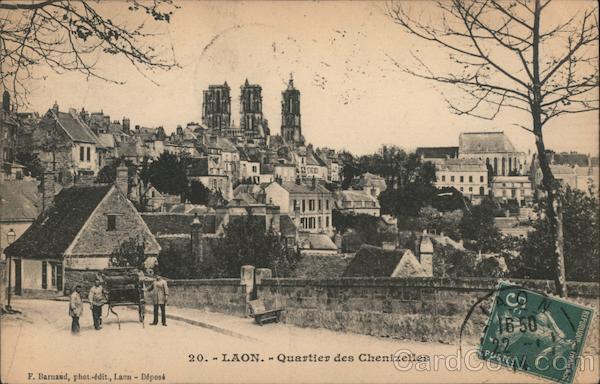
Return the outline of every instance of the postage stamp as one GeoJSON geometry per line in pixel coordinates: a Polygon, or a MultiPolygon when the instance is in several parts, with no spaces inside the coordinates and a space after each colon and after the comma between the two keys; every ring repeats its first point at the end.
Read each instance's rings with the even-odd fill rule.
{"type": "Polygon", "coordinates": [[[575,377],[593,314],[592,309],[508,283],[502,282],[499,287],[481,343],[479,352],[482,359],[495,362],[511,368],[516,371],[522,371],[560,383],[571,384],[575,377]]]}

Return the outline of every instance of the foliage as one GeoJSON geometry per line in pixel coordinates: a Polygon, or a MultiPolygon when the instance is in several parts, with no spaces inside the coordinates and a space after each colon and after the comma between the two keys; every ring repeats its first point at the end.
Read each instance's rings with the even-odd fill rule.
{"type": "Polygon", "coordinates": [[[136,168],[134,164],[129,160],[121,159],[117,159],[109,164],[104,166],[98,173],[96,180],[97,183],[114,183],[116,180],[117,171],[117,167],[123,165],[127,166],[128,170],[128,186],[130,189],[136,174],[136,168]]]}
{"type": "Polygon", "coordinates": [[[112,253],[109,260],[109,264],[113,267],[125,267],[129,266],[133,267],[140,268],[145,260],[145,246],[143,238],[136,237],[134,238],[130,238],[121,243],[112,253]]]}
{"type": "Polygon", "coordinates": [[[231,220],[224,230],[224,236],[216,240],[212,250],[216,264],[215,267],[217,275],[223,277],[239,277],[241,266],[246,265],[252,265],[257,268],[271,268],[276,276],[288,276],[294,268],[298,260],[298,254],[294,251],[287,249],[284,241],[274,232],[265,230],[265,223],[261,218],[254,216],[243,216],[231,220]]]}
{"type": "Polygon", "coordinates": [[[379,218],[375,216],[363,214],[345,214],[336,209],[332,210],[332,224],[338,233],[345,235],[343,247],[346,251],[351,251],[363,244],[368,244],[376,246],[381,246],[384,241],[395,240],[395,236],[381,231],[378,225],[379,218]]]}
{"type": "Polygon", "coordinates": [[[459,209],[454,211],[446,212],[441,212],[430,206],[422,208],[419,212],[418,220],[419,230],[428,229],[435,229],[437,233],[443,232],[445,235],[455,240],[461,240],[461,224],[463,216],[463,211],[459,209]]]}
{"type": "Polygon", "coordinates": [[[144,175],[159,192],[175,195],[185,195],[188,187],[188,180],[186,172],[186,168],[188,161],[186,157],[179,157],[174,154],[163,152],[158,159],[149,164],[148,169],[148,175],[144,175]]]}
{"type": "Polygon", "coordinates": [[[464,215],[460,225],[462,237],[465,241],[465,246],[470,249],[483,252],[496,252],[500,250],[501,235],[494,223],[495,212],[497,211],[497,204],[490,198],[486,198],[478,205],[474,206],[464,215]]]}
{"type": "Polygon", "coordinates": [[[193,204],[197,204],[208,205],[209,201],[211,197],[211,191],[206,187],[201,182],[196,180],[192,180],[190,186],[189,191],[187,195],[187,200],[193,204]]]}
{"type": "MultiPolygon", "coordinates": [[[[566,276],[568,280],[581,281],[600,281],[600,251],[598,247],[600,243],[599,208],[598,197],[590,196],[581,191],[567,187],[562,195],[563,209],[565,262],[566,276]]],[[[510,265],[511,272],[514,277],[550,279],[554,276],[553,245],[555,241],[548,218],[544,217],[534,223],[534,231],[530,233],[528,238],[523,246],[520,258],[516,258],[510,265]]]]}
{"type": "Polygon", "coordinates": [[[434,242],[433,272],[435,277],[455,277],[459,278],[466,277],[504,277],[506,274],[496,255],[483,258],[479,258],[475,251],[458,249],[450,245],[444,245],[434,242]]]}
{"type": "MultiPolygon", "coordinates": [[[[562,116],[598,111],[598,48],[599,34],[596,4],[591,3],[566,10],[560,1],[547,0],[521,1],[489,1],[456,0],[448,2],[439,1],[427,12],[415,13],[410,2],[391,2],[386,7],[388,16],[405,31],[448,57],[441,63],[437,54],[431,67],[421,53],[413,53],[414,65],[405,66],[391,59],[398,68],[414,76],[439,83],[452,88],[453,98],[446,98],[450,111],[458,115],[467,115],[493,121],[504,110],[524,112],[529,116],[524,124],[517,120],[513,123],[534,135],[537,152],[535,160],[539,165],[546,202],[546,215],[552,236],[559,239],[563,227],[556,202],[559,184],[552,173],[544,142],[544,128],[548,122],[562,116]]],[[[556,286],[558,295],[566,296],[565,278],[559,274],[564,264],[565,249],[562,242],[548,243],[554,250],[553,254],[556,286]]],[[[421,52],[432,51],[424,48],[421,52]]]]}
{"type": "Polygon", "coordinates": [[[30,176],[36,178],[43,173],[43,167],[42,163],[38,157],[38,155],[32,152],[18,152],[15,158],[16,162],[26,167],[26,176],[30,176]]]}
{"type": "Polygon", "coordinates": [[[432,202],[432,206],[439,211],[443,212],[459,210],[463,210],[467,207],[470,207],[471,203],[469,199],[465,197],[460,191],[453,187],[441,187],[443,188],[438,188],[433,197],[432,202]]]}
{"type": "MultiPolygon", "coordinates": [[[[89,78],[95,78],[119,84],[123,82],[109,79],[103,75],[98,64],[102,55],[120,57],[140,71],[144,70],[161,69],[167,70],[177,66],[174,59],[168,60],[160,57],[164,54],[152,42],[154,32],[150,22],[134,24],[120,17],[109,19],[106,7],[101,6],[100,2],[85,0],[75,2],[59,0],[46,0],[44,1],[20,1],[0,2],[0,77],[0,81],[3,89],[11,89],[18,106],[28,105],[28,95],[32,81],[39,80],[44,77],[33,75],[41,72],[40,67],[46,67],[57,73],[74,72],[80,73],[89,78]]],[[[122,13],[145,13],[157,22],[170,22],[173,6],[169,0],[157,0],[150,2],[133,0],[121,3],[122,13]]]]}

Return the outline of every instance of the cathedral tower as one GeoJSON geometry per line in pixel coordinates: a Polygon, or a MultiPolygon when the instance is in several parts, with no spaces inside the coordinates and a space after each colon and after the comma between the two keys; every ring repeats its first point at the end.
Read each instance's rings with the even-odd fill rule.
{"type": "Polygon", "coordinates": [[[300,143],[302,139],[301,126],[300,101],[300,91],[294,87],[292,75],[290,73],[290,79],[288,83],[287,89],[282,92],[282,113],[281,134],[285,142],[289,144],[296,144],[300,143]]]}
{"type": "Polygon", "coordinates": [[[240,106],[240,128],[246,136],[265,136],[262,108],[262,88],[258,85],[249,83],[247,79],[242,87],[241,85],[240,106]]]}
{"type": "Polygon", "coordinates": [[[222,85],[209,85],[208,90],[203,90],[202,122],[207,128],[220,131],[229,128],[231,124],[231,105],[230,88],[226,82],[222,85]]]}

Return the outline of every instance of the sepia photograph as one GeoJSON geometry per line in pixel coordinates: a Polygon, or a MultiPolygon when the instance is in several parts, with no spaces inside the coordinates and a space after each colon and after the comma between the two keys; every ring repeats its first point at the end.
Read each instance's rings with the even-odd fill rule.
{"type": "Polygon", "coordinates": [[[600,383],[600,156],[599,3],[595,0],[448,0],[318,1],[116,0],[0,0],[0,382],[9,384],[266,383],[600,383]]]}

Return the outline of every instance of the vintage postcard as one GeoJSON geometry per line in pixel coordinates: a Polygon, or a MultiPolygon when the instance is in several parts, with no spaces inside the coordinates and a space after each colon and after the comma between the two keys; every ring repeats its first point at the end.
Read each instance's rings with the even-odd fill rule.
{"type": "Polygon", "coordinates": [[[204,1],[177,0],[0,0],[0,382],[13,384],[112,383],[594,383],[600,382],[600,222],[598,1],[591,0],[204,1]]]}

